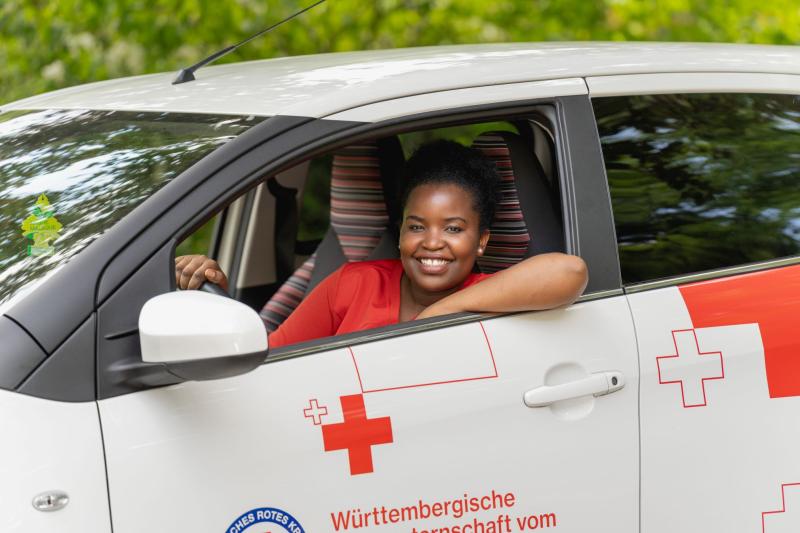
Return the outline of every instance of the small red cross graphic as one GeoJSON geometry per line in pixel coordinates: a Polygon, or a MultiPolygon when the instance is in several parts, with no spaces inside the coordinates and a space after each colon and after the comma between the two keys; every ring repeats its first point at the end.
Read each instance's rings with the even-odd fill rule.
{"type": "Polygon", "coordinates": [[[322,430],[325,451],[347,449],[349,458],[350,470],[351,475],[355,475],[373,472],[373,466],[371,450],[371,445],[385,444],[393,442],[392,430],[390,417],[384,417],[372,419],[367,418],[362,394],[340,397],[344,419],[342,423],[323,425],[322,430]]]}
{"type": "Polygon", "coordinates": [[[303,410],[305,418],[313,418],[313,425],[320,425],[321,423],[322,417],[328,414],[327,406],[318,406],[318,399],[311,399],[309,402],[309,407],[303,410]]]}
{"type": "Polygon", "coordinates": [[[707,404],[705,381],[724,379],[724,366],[721,352],[701,352],[694,329],[687,330],[673,330],[672,334],[676,352],[675,355],[662,356],[656,357],[658,370],[659,384],[680,384],[683,404],[684,408],[706,406],[707,404]]]}

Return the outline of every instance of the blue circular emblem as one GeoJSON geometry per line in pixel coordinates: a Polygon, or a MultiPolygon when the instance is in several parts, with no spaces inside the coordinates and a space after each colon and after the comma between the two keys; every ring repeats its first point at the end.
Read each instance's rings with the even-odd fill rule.
{"type": "Polygon", "coordinates": [[[225,533],[240,533],[248,530],[252,525],[263,523],[271,523],[283,529],[279,530],[291,533],[305,533],[305,531],[299,523],[288,513],[280,509],[267,507],[250,510],[244,513],[235,520],[225,531],[225,533]]]}

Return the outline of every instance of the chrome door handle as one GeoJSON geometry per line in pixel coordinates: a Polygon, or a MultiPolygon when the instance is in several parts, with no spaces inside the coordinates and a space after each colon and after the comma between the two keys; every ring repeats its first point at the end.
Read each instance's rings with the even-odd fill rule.
{"type": "Polygon", "coordinates": [[[559,401],[591,395],[600,396],[616,392],[624,387],[624,377],[622,373],[617,371],[609,371],[591,374],[585,378],[558,385],[537,387],[524,393],[524,403],[529,407],[545,407],[559,401]]]}

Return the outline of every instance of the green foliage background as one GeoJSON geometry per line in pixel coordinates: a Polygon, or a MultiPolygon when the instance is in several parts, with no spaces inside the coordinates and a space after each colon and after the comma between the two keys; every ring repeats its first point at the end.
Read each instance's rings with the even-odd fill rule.
{"type": "MultiPolygon", "coordinates": [[[[324,52],[443,44],[511,41],[612,40],[706,41],[787,44],[800,44],[800,2],[795,0],[331,0],[225,58],[221,62],[324,52]]],[[[312,2],[303,0],[0,0],[0,103],[70,85],[144,73],[175,70],[254,33],[312,2]]]]}

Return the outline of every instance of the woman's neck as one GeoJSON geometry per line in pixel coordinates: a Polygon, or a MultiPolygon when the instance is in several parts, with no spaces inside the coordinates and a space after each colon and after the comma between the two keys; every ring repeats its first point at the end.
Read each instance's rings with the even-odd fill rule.
{"type": "Polygon", "coordinates": [[[402,322],[412,319],[423,310],[429,306],[450,295],[458,291],[461,284],[445,291],[435,292],[426,291],[418,286],[414,286],[408,277],[404,273],[401,278],[400,303],[400,313],[399,320],[402,322]]]}

